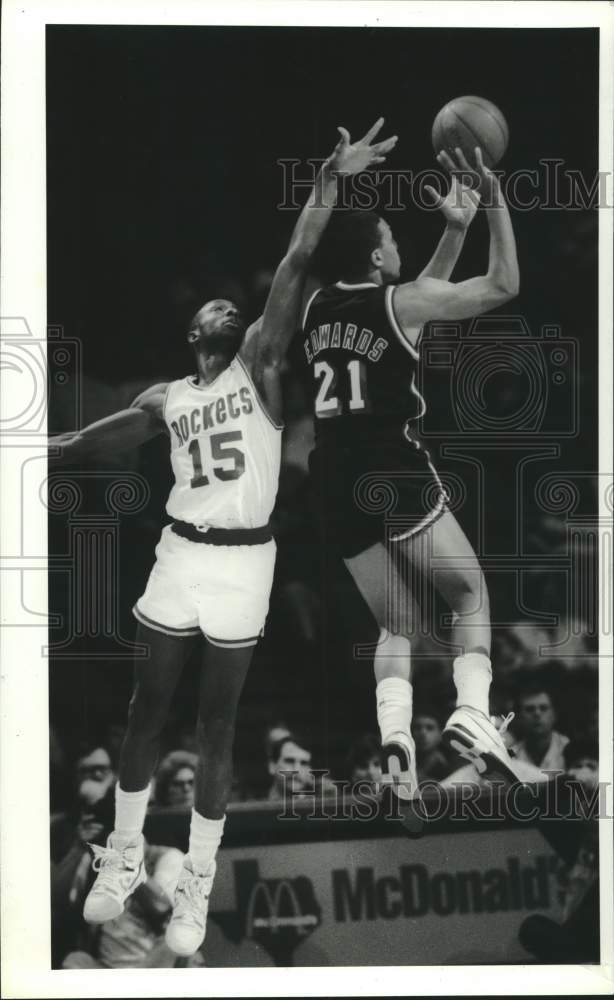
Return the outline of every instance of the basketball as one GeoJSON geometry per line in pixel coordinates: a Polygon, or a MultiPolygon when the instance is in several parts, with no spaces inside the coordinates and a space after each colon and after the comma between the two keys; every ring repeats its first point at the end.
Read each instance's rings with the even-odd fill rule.
{"type": "Polygon", "coordinates": [[[486,99],[475,96],[463,96],[455,99],[446,104],[438,113],[432,126],[432,140],[434,149],[437,154],[443,149],[453,155],[455,147],[460,147],[471,165],[475,165],[474,147],[481,146],[484,162],[487,167],[495,166],[503,156],[508,145],[509,133],[507,122],[498,107],[486,99]]]}

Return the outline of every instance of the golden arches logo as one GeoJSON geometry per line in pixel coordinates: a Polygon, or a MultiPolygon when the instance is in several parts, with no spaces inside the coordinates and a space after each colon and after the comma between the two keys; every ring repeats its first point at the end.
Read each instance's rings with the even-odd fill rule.
{"type": "Polygon", "coordinates": [[[315,914],[302,914],[300,905],[296,892],[292,884],[288,880],[284,879],[278,882],[273,891],[266,882],[262,881],[256,884],[253,888],[249,901],[246,914],[246,937],[252,937],[254,930],[268,930],[272,933],[276,933],[281,929],[292,927],[300,934],[306,934],[308,929],[317,926],[317,918],[315,914]],[[260,900],[267,915],[255,915],[256,905],[260,900]],[[280,915],[281,904],[285,899],[289,912],[285,915],[280,915]]]}

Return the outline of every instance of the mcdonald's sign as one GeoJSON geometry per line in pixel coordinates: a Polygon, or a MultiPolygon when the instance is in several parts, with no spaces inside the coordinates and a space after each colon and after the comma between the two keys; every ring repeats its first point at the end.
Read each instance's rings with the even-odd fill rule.
{"type": "Polygon", "coordinates": [[[292,965],[292,954],[295,948],[321,925],[321,907],[317,901],[312,880],[306,876],[271,878],[261,877],[258,859],[253,858],[236,860],[233,865],[236,906],[234,912],[216,912],[216,920],[234,940],[253,939],[265,948],[278,965],[292,965]]]}
{"type": "Polygon", "coordinates": [[[254,930],[266,929],[275,934],[283,928],[293,927],[300,936],[304,935],[317,926],[319,921],[315,913],[303,913],[294,887],[289,879],[262,881],[254,885],[249,900],[246,915],[246,937],[254,937],[254,930]],[[259,912],[259,904],[263,904],[261,908],[264,912],[259,912]],[[271,885],[272,881],[277,882],[272,889],[271,885]]]}

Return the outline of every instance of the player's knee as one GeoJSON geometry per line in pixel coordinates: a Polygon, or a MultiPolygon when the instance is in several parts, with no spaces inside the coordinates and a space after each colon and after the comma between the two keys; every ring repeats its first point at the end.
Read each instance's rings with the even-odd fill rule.
{"type": "Polygon", "coordinates": [[[485,578],[481,570],[478,576],[477,587],[475,595],[478,601],[478,606],[484,611],[489,613],[490,611],[489,593],[485,578]]]}
{"type": "Polygon", "coordinates": [[[480,612],[489,613],[489,596],[485,578],[480,569],[470,572],[459,574],[455,584],[456,608],[459,612],[475,614],[480,612]]]}

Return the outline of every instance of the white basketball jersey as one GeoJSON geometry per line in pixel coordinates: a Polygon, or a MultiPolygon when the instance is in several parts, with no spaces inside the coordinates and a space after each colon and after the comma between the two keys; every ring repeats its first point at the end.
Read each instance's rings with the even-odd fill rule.
{"type": "Polygon", "coordinates": [[[165,509],[172,518],[201,526],[224,528],[250,528],[264,526],[269,520],[276,498],[280,466],[282,427],[275,424],[265,410],[250,376],[242,361],[236,356],[229,366],[209,386],[198,385],[196,377],[189,377],[170,383],[165,400],[164,415],[171,439],[171,459],[175,480],[165,509]]]}

